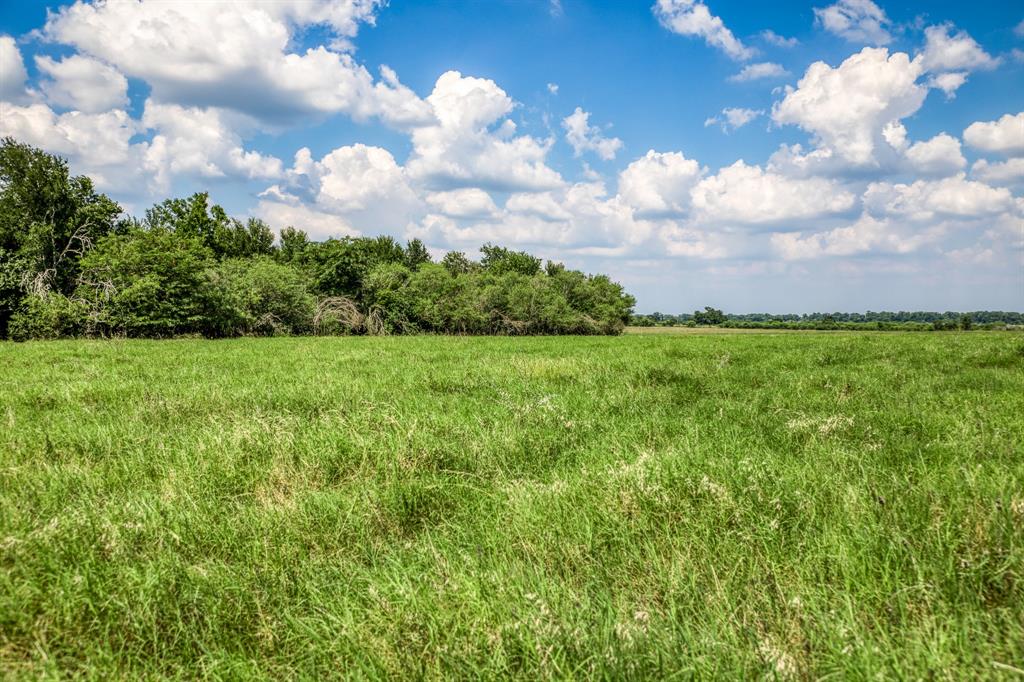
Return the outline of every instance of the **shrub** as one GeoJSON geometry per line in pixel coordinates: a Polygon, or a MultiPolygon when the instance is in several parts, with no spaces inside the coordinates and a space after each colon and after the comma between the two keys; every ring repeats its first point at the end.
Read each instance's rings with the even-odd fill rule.
{"type": "Polygon", "coordinates": [[[61,294],[51,293],[31,294],[25,299],[22,309],[15,313],[11,319],[9,328],[11,339],[18,341],[33,339],[55,339],[76,337],[84,333],[87,326],[88,306],[82,301],[69,298],[61,294]]]}
{"type": "Polygon", "coordinates": [[[275,262],[268,257],[227,260],[206,272],[207,323],[204,332],[210,336],[258,335],[262,336],[307,334],[312,332],[316,305],[315,297],[310,293],[303,275],[292,266],[275,262]]]}

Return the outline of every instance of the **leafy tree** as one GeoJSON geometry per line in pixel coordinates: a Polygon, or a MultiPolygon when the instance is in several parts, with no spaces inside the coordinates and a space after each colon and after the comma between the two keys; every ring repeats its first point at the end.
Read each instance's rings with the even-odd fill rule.
{"type": "Polygon", "coordinates": [[[213,263],[212,253],[196,236],[186,236],[162,227],[110,234],[82,259],[82,283],[78,288],[78,297],[89,305],[96,329],[100,333],[159,338],[191,333],[214,332],[209,326],[211,297],[205,272],[213,263]]]}
{"type": "Polygon", "coordinates": [[[462,252],[453,251],[445,254],[442,260],[442,264],[452,276],[469,273],[473,270],[476,264],[472,261],[462,252]]]}
{"type": "Polygon", "coordinates": [[[521,251],[516,251],[486,243],[480,250],[483,255],[481,262],[483,268],[494,274],[499,275],[506,272],[515,272],[527,276],[532,276],[541,272],[541,259],[521,251]]]}
{"type": "Polygon", "coordinates": [[[274,238],[273,233],[263,221],[251,217],[245,222],[229,217],[221,206],[210,203],[208,193],[201,192],[184,199],[179,198],[169,199],[149,209],[146,214],[145,225],[149,228],[163,228],[187,238],[196,238],[218,258],[233,258],[272,254],[274,238]]]}
{"type": "Polygon", "coordinates": [[[709,325],[714,326],[723,324],[726,320],[725,314],[720,310],[707,306],[703,311],[695,311],[693,316],[694,322],[698,325],[709,325]]]}
{"type": "Polygon", "coordinates": [[[427,249],[421,240],[417,239],[408,241],[405,251],[404,263],[407,268],[414,270],[418,269],[421,265],[432,262],[431,258],[427,249]]]}
{"type": "Polygon", "coordinates": [[[84,176],[71,177],[66,161],[8,137],[0,141],[0,338],[6,337],[11,316],[21,307],[29,293],[45,296],[50,293],[70,294],[73,290],[79,273],[79,260],[100,238],[118,227],[121,208],[107,197],[94,191],[92,181],[84,176]]]}
{"type": "Polygon", "coordinates": [[[309,242],[307,234],[303,231],[290,226],[282,229],[280,235],[280,246],[276,254],[278,260],[288,263],[301,262],[304,260],[309,242]]]}

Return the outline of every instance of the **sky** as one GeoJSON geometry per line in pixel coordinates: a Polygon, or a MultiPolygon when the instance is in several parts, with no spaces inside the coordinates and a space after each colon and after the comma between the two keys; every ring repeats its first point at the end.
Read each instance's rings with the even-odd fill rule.
{"type": "Polygon", "coordinates": [[[422,239],[436,256],[453,249],[474,255],[483,243],[497,243],[612,277],[637,298],[637,312],[687,312],[709,305],[734,313],[893,310],[1024,310],[1024,2],[821,0],[763,3],[734,0],[420,0],[121,0],[57,3],[0,0],[0,133],[57,153],[135,216],[164,198],[206,191],[232,214],[303,229],[314,239],[358,235],[422,239]]]}

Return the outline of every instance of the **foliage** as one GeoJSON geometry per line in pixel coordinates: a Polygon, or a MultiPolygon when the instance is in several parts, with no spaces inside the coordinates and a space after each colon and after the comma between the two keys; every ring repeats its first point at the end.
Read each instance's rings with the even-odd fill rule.
{"type": "Polygon", "coordinates": [[[66,161],[7,139],[0,151],[0,338],[54,338],[72,335],[110,335],[159,338],[196,334],[213,337],[342,333],[375,334],[427,332],[470,334],[621,333],[635,301],[604,276],[591,277],[551,263],[542,271],[538,257],[489,244],[483,247],[480,264],[459,253],[450,253],[436,266],[425,243],[415,238],[403,246],[390,236],[348,237],[313,243],[301,229],[285,227],[276,246],[271,228],[258,219],[234,219],[205,192],[164,200],[146,211],[143,221],[120,217],[120,207],[94,191],[88,177],[69,178],[66,161]],[[6,329],[13,315],[17,320],[16,334],[6,329]]]}
{"type": "Polygon", "coordinates": [[[0,141],[0,339],[8,334],[7,326],[12,316],[25,305],[38,305],[27,300],[30,293],[42,298],[51,293],[71,295],[77,283],[79,259],[104,235],[119,225],[120,207],[106,196],[95,192],[91,180],[83,176],[70,176],[67,161],[7,137],[0,141]]]}
{"type": "Polygon", "coordinates": [[[214,268],[207,271],[207,297],[218,301],[207,325],[222,324],[214,331],[221,336],[257,335],[262,336],[307,334],[312,332],[317,299],[308,291],[307,283],[302,273],[290,265],[278,263],[267,256],[248,259],[233,259],[224,261],[214,268]]]}
{"type": "Polygon", "coordinates": [[[720,325],[726,321],[726,317],[722,311],[706,305],[704,311],[695,311],[693,318],[694,322],[698,325],[710,325],[708,326],[720,325]]]}
{"type": "Polygon", "coordinates": [[[80,336],[86,331],[88,324],[88,308],[82,300],[70,298],[60,293],[44,293],[30,293],[24,300],[20,308],[11,318],[9,331],[12,339],[20,341],[32,339],[50,340],[80,336]]]}
{"type": "Polygon", "coordinates": [[[1024,341],[1019,334],[748,334],[705,328],[686,336],[499,338],[490,337],[288,338],[9,345],[0,351],[5,389],[0,395],[0,558],[0,667],[10,678],[165,679],[507,679],[995,679],[1024,659],[1024,341]]]}
{"type": "Polygon", "coordinates": [[[212,254],[197,235],[191,237],[161,226],[148,229],[136,228],[107,236],[82,259],[82,281],[77,295],[90,306],[98,333],[157,338],[205,332],[219,336],[219,323],[210,324],[212,302],[205,272],[213,263],[212,254]]]}

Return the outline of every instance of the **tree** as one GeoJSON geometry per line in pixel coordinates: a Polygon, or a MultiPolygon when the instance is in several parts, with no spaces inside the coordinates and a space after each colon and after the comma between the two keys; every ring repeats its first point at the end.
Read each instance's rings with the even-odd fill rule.
{"type": "Polygon", "coordinates": [[[78,288],[77,297],[89,305],[94,332],[160,338],[184,334],[210,332],[209,320],[222,310],[210,310],[211,298],[205,271],[214,264],[212,254],[197,236],[184,236],[166,228],[158,227],[108,235],[82,260],[82,283],[78,288]]]}
{"type": "Polygon", "coordinates": [[[431,258],[427,249],[423,242],[417,238],[409,241],[405,249],[404,265],[411,270],[417,270],[421,265],[432,262],[431,258]]]}
{"type": "Polygon", "coordinates": [[[92,181],[84,176],[71,177],[66,160],[5,137],[0,143],[0,338],[6,338],[11,316],[21,308],[29,294],[44,296],[50,293],[69,294],[75,287],[81,258],[101,237],[118,228],[121,209],[116,202],[94,191],[92,181]]]}
{"type": "Polygon", "coordinates": [[[309,241],[307,234],[303,231],[290,226],[282,229],[280,235],[280,245],[276,255],[279,260],[287,263],[300,262],[304,260],[309,241]]]}
{"type": "Polygon", "coordinates": [[[480,250],[483,255],[481,264],[485,270],[497,275],[507,272],[516,272],[523,275],[532,276],[541,272],[541,259],[521,251],[516,251],[486,243],[480,250]]]}
{"type": "Polygon", "coordinates": [[[726,315],[720,310],[707,306],[703,311],[695,311],[693,316],[694,322],[698,325],[705,325],[714,326],[722,324],[726,321],[726,315]]]}

